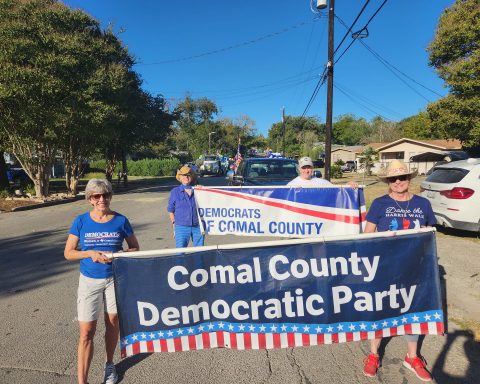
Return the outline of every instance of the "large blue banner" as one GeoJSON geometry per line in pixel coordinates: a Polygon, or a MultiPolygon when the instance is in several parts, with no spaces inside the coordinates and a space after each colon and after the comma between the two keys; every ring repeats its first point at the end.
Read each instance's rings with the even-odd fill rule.
{"type": "Polygon", "coordinates": [[[115,257],[113,262],[116,294],[121,327],[121,352],[123,357],[145,352],[168,352],[221,347],[240,349],[278,348],[352,341],[410,333],[415,334],[441,334],[444,330],[434,232],[426,230],[415,231],[400,231],[388,237],[382,236],[361,235],[345,240],[330,239],[324,242],[290,240],[281,245],[233,249],[217,249],[158,257],[115,257]]]}

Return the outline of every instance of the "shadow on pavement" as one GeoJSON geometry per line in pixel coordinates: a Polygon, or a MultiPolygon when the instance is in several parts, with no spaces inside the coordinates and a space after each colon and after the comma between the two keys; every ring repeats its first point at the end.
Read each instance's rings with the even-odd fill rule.
{"type": "MultiPolygon", "coordinates": [[[[63,253],[65,244],[68,234],[70,223],[68,225],[57,230],[39,231],[31,233],[27,235],[5,238],[0,241],[0,270],[2,274],[0,281],[0,297],[15,294],[32,289],[37,289],[45,285],[51,284],[63,274],[79,268],[79,263],[65,260],[63,253]]],[[[143,225],[138,225],[133,229],[137,232],[142,230],[143,225]]]]}
{"type": "Polygon", "coordinates": [[[141,354],[135,355],[126,359],[124,359],[116,365],[117,372],[119,376],[119,380],[116,382],[119,383],[122,381],[127,370],[131,368],[137,364],[148,358],[153,354],[151,353],[143,353],[141,354]]]}
{"type": "Polygon", "coordinates": [[[480,343],[475,341],[473,333],[468,330],[459,330],[446,335],[446,342],[443,348],[433,366],[432,371],[433,376],[438,383],[447,384],[475,384],[479,382],[480,374],[480,343]],[[465,370],[465,374],[463,377],[452,375],[444,369],[447,362],[447,356],[451,347],[458,337],[460,337],[467,339],[463,343],[464,354],[466,357],[468,362],[468,366],[465,370]]]}
{"type": "Polygon", "coordinates": [[[74,266],[72,262],[71,266],[63,257],[63,250],[65,242],[67,236],[68,228],[65,227],[56,231],[45,231],[35,232],[27,235],[8,238],[0,240],[0,269],[2,272],[2,279],[0,279],[0,296],[13,294],[52,283],[55,277],[70,270],[74,266]]]}

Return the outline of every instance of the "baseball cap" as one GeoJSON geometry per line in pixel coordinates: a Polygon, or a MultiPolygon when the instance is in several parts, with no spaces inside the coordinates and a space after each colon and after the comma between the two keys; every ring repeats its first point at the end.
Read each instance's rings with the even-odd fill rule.
{"type": "Polygon", "coordinates": [[[313,163],[311,158],[309,157],[303,157],[299,159],[299,167],[301,168],[305,166],[309,166],[313,167],[313,163]]]}

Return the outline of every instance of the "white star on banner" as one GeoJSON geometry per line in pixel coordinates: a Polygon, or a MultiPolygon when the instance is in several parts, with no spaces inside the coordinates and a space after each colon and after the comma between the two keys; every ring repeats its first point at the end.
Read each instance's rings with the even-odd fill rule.
{"type": "Polygon", "coordinates": [[[201,331],[205,330],[204,329],[204,327],[205,326],[202,325],[198,326],[198,330],[201,331]]]}
{"type": "Polygon", "coordinates": [[[343,330],[343,325],[341,324],[340,323],[337,327],[338,330],[343,330]]]}
{"type": "Polygon", "coordinates": [[[356,327],[354,326],[356,325],[350,324],[349,328],[351,331],[355,330],[356,327]]]}
{"type": "Polygon", "coordinates": [[[309,328],[306,324],[303,328],[304,332],[309,332],[310,326],[309,328]]]}
{"type": "Polygon", "coordinates": [[[397,320],[393,320],[392,323],[394,326],[398,325],[398,321],[397,320]]]}
{"type": "Polygon", "coordinates": [[[405,317],[404,317],[401,319],[402,323],[406,323],[408,319],[405,317]]]}
{"type": "Polygon", "coordinates": [[[138,340],[138,336],[137,335],[133,335],[132,338],[133,341],[138,340]]]}
{"type": "Polygon", "coordinates": [[[361,330],[365,330],[366,329],[366,325],[363,323],[362,323],[359,325],[361,330]]]}
{"type": "Polygon", "coordinates": [[[322,330],[322,328],[318,326],[315,328],[315,329],[317,333],[320,333],[322,330]]]}
{"type": "Polygon", "coordinates": [[[164,333],[162,332],[158,332],[159,337],[163,337],[164,335],[164,333]]]}
{"type": "Polygon", "coordinates": [[[239,327],[239,330],[242,331],[246,328],[245,327],[242,323],[239,327]]]}
{"type": "Polygon", "coordinates": [[[414,322],[418,322],[419,318],[418,316],[414,315],[413,317],[412,315],[412,319],[414,322]]]}
{"type": "Polygon", "coordinates": [[[155,335],[156,334],[152,333],[149,335],[150,339],[156,338],[155,337],[155,335]]]}
{"type": "Polygon", "coordinates": [[[294,325],[294,326],[291,327],[293,332],[296,332],[298,329],[298,327],[294,325]]]}
{"type": "Polygon", "coordinates": [[[377,330],[378,325],[375,323],[371,325],[371,328],[375,330],[376,328],[377,330]]]}
{"type": "Polygon", "coordinates": [[[275,325],[272,325],[270,328],[270,329],[272,332],[276,332],[277,328],[275,325]]]}
{"type": "Polygon", "coordinates": [[[249,328],[250,331],[254,331],[255,329],[256,328],[252,325],[250,325],[249,328]]]}
{"type": "Polygon", "coordinates": [[[287,326],[285,326],[284,323],[281,327],[281,330],[285,332],[287,330],[287,326]]]}
{"type": "Polygon", "coordinates": [[[331,326],[330,325],[327,329],[328,332],[332,332],[333,331],[333,327],[331,326]]]}
{"type": "Polygon", "coordinates": [[[167,334],[169,336],[173,336],[173,332],[172,331],[168,331],[167,334]]]}
{"type": "Polygon", "coordinates": [[[128,342],[125,338],[123,341],[122,339],[122,344],[125,345],[129,344],[128,343],[128,342]]]}
{"type": "Polygon", "coordinates": [[[263,332],[266,330],[266,327],[263,325],[260,326],[260,331],[263,332]]]}
{"type": "Polygon", "coordinates": [[[436,319],[440,319],[441,317],[441,315],[436,312],[435,311],[434,318],[436,319]]]}
{"type": "Polygon", "coordinates": [[[189,329],[188,327],[188,333],[193,333],[194,331],[194,329],[190,327],[189,329]]]}
{"type": "Polygon", "coordinates": [[[147,337],[148,336],[144,333],[143,332],[140,336],[143,338],[141,339],[146,339],[147,337]]]}
{"type": "Polygon", "coordinates": [[[234,330],[234,326],[230,324],[229,324],[228,328],[230,331],[234,330]]]}
{"type": "Polygon", "coordinates": [[[222,322],[221,322],[218,324],[219,328],[224,328],[225,324],[222,322]]]}
{"type": "Polygon", "coordinates": [[[214,326],[211,322],[208,326],[208,329],[213,329],[214,327],[214,326]]]}
{"type": "Polygon", "coordinates": [[[382,324],[383,327],[387,327],[388,323],[387,321],[383,321],[382,324]]]}
{"type": "Polygon", "coordinates": [[[424,316],[425,321],[426,320],[427,321],[431,319],[431,316],[427,314],[424,316]]]}
{"type": "Polygon", "coordinates": [[[177,332],[179,335],[183,334],[183,330],[182,329],[178,329],[177,332]]]}

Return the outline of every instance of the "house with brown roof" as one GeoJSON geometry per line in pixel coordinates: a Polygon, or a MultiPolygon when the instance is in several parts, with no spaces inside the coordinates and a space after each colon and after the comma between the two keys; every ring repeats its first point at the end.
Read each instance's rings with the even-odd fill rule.
{"type": "Polygon", "coordinates": [[[415,169],[421,174],[425,173],[435,164],[432,162],[411,162],[410,159],[414,156],[430,152],[437,153],[441,153],[442,151],[461,150],[462,146],[460,140],[415,140],[407,138],[403,138],[389,143],[374,143],[367,145],[378,151],[378,161],[372,171],[375,173],[387,166],[390,161],[394,159],[400,159],[404,161],[410,169],[415,169]]]}

